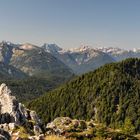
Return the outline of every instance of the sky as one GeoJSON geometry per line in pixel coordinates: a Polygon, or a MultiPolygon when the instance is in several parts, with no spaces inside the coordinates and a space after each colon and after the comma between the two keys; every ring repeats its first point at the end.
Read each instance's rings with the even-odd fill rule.
{"type": "Polygon", "coordinates": [[[134,48],[140,48],[140,0],[0,0],[0,40],[10,41],[14,43],[30,43],[38,45],[41,45],[45,43],[55,43],[61,47],[66,48],[73,48],[78,47],[81,45],[89,45],[95,47],[117,47],[129,49],[134,48]]]}

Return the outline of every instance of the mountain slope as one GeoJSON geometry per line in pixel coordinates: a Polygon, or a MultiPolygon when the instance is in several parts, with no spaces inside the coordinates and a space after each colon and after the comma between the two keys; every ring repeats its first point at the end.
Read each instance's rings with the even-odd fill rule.
{"type": "Polygon", "coordinates": [[[56,58],[51,54],[45,51],[41,48],[37,46],[33,45],[29,43],[21,44],[11,44],[13,43],[3,41],[3,42],[0,43],[0,62],[2,62],[7,65],[10,65],[23,72],[30,76],[42,76],[44,79],[44,76],[50,79],[50,77],[54,77],[60,79],[58,78],[66,79],[72,76],[73,74],[72,70],[58,59],[56,58]]]}
{"type": "Polygon", "coordinates": [[[67,78],[71,76],[72,76],[72,71],[64,64],[61,61],[54,57],[49,53],[45,52],[41,49],[40,48],[30,49],[22,49],[16,48],[13,50],[13,54],[11,59],[10,64],[24,72],[31,76],[35,76],[52,77],[50,76],[57,77],[62,77],[67,78]]]}
{"type": "Polygon", "coordinates": [[[81,76],[70,82],[49,93],[48,93],[41,97],[29,103],[28,106],[29,107],[36,110],[42,119],[46,122],[50,121],[59,116],[68,116],[72,118],[83,119],[87,120],[92,119],[98,122],[114,128],[122,128],[129,127],[133,132],[135,131],[140,132],[140,108],[139,110],[140,102],[140,59],[128,59],[119,63],[114,63],[106,65],[94,71],[81,76]]]}
{"type": "Polygon", "coordinates": [[[13,78],[18,79],[25,78],[28,76],[26,74],[21,71],[10,65],[8,65],[2,62],[0,62],[0,80],[7,79],[11,79],[13,78]]]}
{"type": "Polygon", "coordinates": [[[18,47],[18,45],[8,42],[2,41],[0,44],[0,62],[2,62],[6,64],[9,64],[11,58],[13,53],[13,48],[18,47]]]}

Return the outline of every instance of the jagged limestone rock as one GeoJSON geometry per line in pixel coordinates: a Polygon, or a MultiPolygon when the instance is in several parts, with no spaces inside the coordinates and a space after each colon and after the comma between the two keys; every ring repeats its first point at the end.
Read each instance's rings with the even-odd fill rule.
{"type": "Polygon", "coordinates": [[[12,94],[11,90],[4,84],[4,83],[0,85],[0,128],[9,132],[19,127],[20,126],[24,127],[28,127],[27,129],[31,128],[30,129],[34,130],[34,133],[38,135],[41,133],[42,133],[40,126],[41,122],[37,115],[35,111],[32,111],[28,109],[22,104],[17,101],[17,100],[12,94]]]}
{"type": "Polygon", "coordinates": [[[19,103],[18,102],[15,97],[11,95],[11,90],[6,86],[7,85],[3,83],[2,85],[1,83],[0,90],[0,113],[1,121],[2,125],[4,123],[13,123],[13,122],[20,125],[26,122],[26,116],[27,112],[25,107],[19,103]]]}
{"type": "Polygon", "coordinates": [[[30,116],[32,121],[33,120],[36,124],[40,124],[41,122],[41,121],[38,117],[35,111],[30,111],[30,116]]]}

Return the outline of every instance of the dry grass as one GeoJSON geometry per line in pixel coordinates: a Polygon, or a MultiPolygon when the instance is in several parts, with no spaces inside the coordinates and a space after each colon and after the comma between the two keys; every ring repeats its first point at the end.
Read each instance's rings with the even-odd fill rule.
{"type": "Polygon", "coordinates": [[[75,139],[69,138],[67,139],[63,137],[56,136],[52,135],[53,136],[48,136],[44,139],[47,140],[77,140],[75,139]]]}

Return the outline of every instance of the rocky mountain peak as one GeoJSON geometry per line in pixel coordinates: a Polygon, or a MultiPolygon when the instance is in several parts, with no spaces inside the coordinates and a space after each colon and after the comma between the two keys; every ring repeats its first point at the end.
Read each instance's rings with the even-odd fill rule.
{"type": "Polygon", "coordinates": [[[88,46],[86,45],[81,45],[80,47],[76,48],[69,49],[69,52],[73,53],[78,52],[84,52],[92,49],[88,46]]]}
{"type": "Polygon", "coordinates": [[[58,46],[59,45],[53,44],[46,44],[46,43],[41,47],[44,48],[46,52],[53,53],[54,53],[54,54],[59,52],[63,50],[63,49],[58,46]]]}

